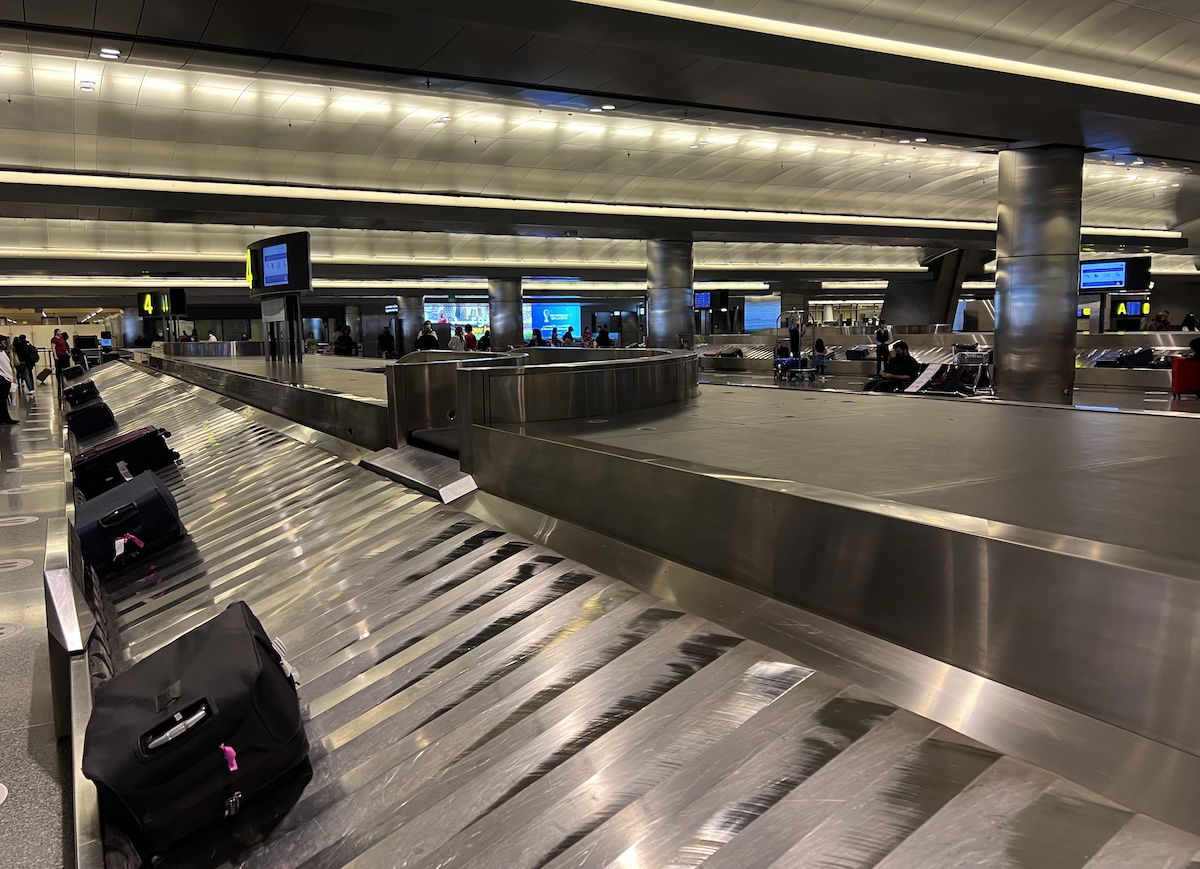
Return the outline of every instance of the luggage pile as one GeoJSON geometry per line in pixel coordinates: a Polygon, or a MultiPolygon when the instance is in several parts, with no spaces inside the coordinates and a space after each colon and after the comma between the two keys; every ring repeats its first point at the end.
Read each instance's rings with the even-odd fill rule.
{"type": "MultiPolygon", "coordinates": [[[[311,777],[307,740],[297,692],[298,679],[279,640],[273,642],[249,607],[241,601],[125,669],[117,668],[109,651],[112,609],[105,590],[137,577],[130,572],[169,545],[188,537],[173,494],[156,472],[172,468],[180,456],[166,444],[171,432],[145,425],[116,435],[73,455],[72,471],[78,503],[75,511],[74,536],[85,570],[85,593],[97,619],[88,647],[93,689],[93,709],[84,738],[83,773],[96,784],[108,839],[122,842],[131,865],[157,863],[166,854],[194,851],[198,837],[244,835],[244,828],[276,820],[279,804],[296,797],[311,777]]],[[[69,428],[78,440],[114,427],[117,421],[89,380],[64,389],[69,428]]]]}

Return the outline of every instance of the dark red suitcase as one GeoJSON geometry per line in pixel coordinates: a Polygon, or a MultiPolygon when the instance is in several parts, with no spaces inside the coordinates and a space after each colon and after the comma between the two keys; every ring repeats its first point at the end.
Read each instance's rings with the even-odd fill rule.
{"type": "Polygon", "coordinates": [[[1200,396],[1200,360],[1183,357],[1175,357],[1172,362],[1171,377],[1171,393],[1175,398],[1185,393],[1194,393],[1200,396]]]}
{"type": "Polygon", "coordinates": [[[127,432],[81,452],[73,458],[72,467],[75,487],[86,500],[94,497],[147,470],[154,471],[170,465],[180,456],[166,444],[166,438],[170,437],[170,431],[150,425],[127,432]]]}

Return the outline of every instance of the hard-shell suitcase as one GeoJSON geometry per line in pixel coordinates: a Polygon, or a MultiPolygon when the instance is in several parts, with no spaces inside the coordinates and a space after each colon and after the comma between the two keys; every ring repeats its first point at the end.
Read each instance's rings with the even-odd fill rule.
{"type": "Polygon", "coordinates": [[[103,814],[131,837],[145,857],[159,854],[172,843],[209,824],[227,824],[242,812],[244,801],[252,804],[275,799],[281,784],[307,762],[308,746],[295,687],[294,673],[283,657],[281,644],[273,643],[249,607],[241,601],[231,604],[224,612],[97,686],[84,742],[83,771],[97,785],[103,814]]]}
{"type": "Polygon", "coordinates": [[[81,366],[77,365],[72,365],[62,369],[62,377],[67,380],[77,379],[83,376],[85,372],[81,366]]]}
{"type": "Polygon", "coordinates": [[[853,361],[862,361],[870,359],[873,351],[869,348],[861,346],[857,346],[847,349],[845,352],[846,359],[853,361]]]}
{"type": "Polygon", "coordinates": [[[93,381],[88,380],[69,387],[65,388],[63,392],[63,397],[72,408],[77,407],[88,401],[99,397],[100,395],[98,388],[93,381]]]}
{"type": "Polygon", "coordinates": [[[181,538],[186,534],[175,499],[153,472],[145,471],[132,479],[94,497],[75,508],[75,527],[83,560],[101,574],[108,573],[145,553],[181,538]]]}
{"type": "Polygon", "coordinates": [[[1175,357],[1172,362],[1171,377],[1171,392],[1174,398],[1186,393],[1195,393],[1200,397],[1200,360],[1183,357],[1175,357]]]}
{"type": "Polygon", "coordinates": [[[161,428],[146,426],[119,435],[80,453],[73,458],[72,469],[75,488],[85,499],[94,497],[145,471],[151,471],[172,465],[180,456],[165,443],[171,432],[161,428]]]}
{"type": "Polygon", "coordinates": [[[80,406],[66,413],[66,422],[70,432],[80,439],[86,438],[115,426],[116,421],[109,407],[101,400],[94,401],[80,406]]]}

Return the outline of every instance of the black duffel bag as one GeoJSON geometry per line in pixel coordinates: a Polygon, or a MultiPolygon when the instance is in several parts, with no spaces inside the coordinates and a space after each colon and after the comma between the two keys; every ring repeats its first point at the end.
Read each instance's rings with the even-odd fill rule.
{"type": "Polygon", "coordinates": [[[93,381],[87,380],[70,387],[66,387],[63,391],[63,397],[72,408],[77,407],[100,396],[98,388],[93,381]]]}
{"type": "Polygon", "coordinates": [[[78,439],[84,439],[116,426],[116,420],[110,408],[102,400],[96,399],[89,403],[83,404],[65,414],[68,430],[78,439]]]}
{"type": "Polygon", "coordinates": [[[102,814],[129,836],[147,860],[200,828],[234,822],[247,806],[275,800],[298,770],[307,767],[308,743],[302,721],[294,673],[249,607],[240,600],[212,619],[97,686],[84,742],[83,773],[97,785],[102,814]]]}

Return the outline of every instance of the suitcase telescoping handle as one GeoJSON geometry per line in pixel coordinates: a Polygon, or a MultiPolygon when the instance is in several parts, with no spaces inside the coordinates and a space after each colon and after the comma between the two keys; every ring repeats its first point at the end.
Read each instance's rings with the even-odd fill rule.
{"type": "Polygon", "coordinates": [[[145,733],[140,740],[145,753],[151,753],[174,742],[196,728],[206,720],[209,714],[208,702],[202,700],[190,707],[177,713],[145,733]]]}
{"type": "Polygon", "coordinates": [[[137,516],[139,511],[138,506],[135,501],[127,504],[115,509],[103,517],[99,521],[99,525],[104,528],[112,528],[117,527],[125,523],[132,518],[137,516]]]}

